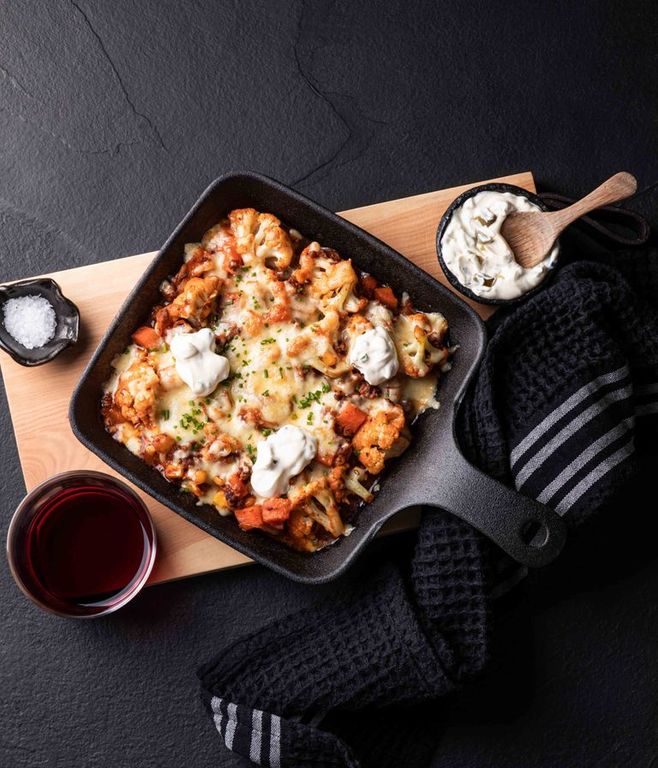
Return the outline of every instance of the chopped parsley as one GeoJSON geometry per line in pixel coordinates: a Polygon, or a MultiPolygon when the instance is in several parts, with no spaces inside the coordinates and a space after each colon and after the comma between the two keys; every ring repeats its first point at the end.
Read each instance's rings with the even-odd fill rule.
{"type": "Polygon", "coordinates": [[[183,414],[179,422],[180,428],[187,430],[191,430],[194,434],[198,434],[203,428],[205,422],[202,422],[196,417],[202,414],[201,408],[193,408],[191,412],[183,414]]]}
{"type": "Polygon", "coordinates": [[[252,444],[248,443],[246,446],[246,450],[249,456],[252,461],[255,461],[256,457],[256,450],[252,444]]]}
{"type": "Polygon", "coordinates": [[[268,370],[266,367],[263,372],[265,378],[269,378],[269,375],[268,370]]]}
{"type": "Polygon", "coordinates": [[[268,337],[260,341],[260,345],[265,345],[275,343],[276,340],[272,337],[268,337]]]}
{"type": "Polygon", "coordinates": [[[265,428],[264,426],[261,430],[262,434],[266,437],[270,435],[274,431],[270,428],[265,428]]]}
{"type": "Polygon", "coordinates": [[[323,394],[329,392],[331,388],[327,383],[324,383],[321,388],[321,389],[307,393],[305,396],[298,401],[299,408],[306,408],[310,407],[313,402],[319,402],[323,394]]]}
{"type": "Polygon", "coordinates": [[[309,425],[313,424],[314,418],[314,414],[312,411],[308,413],[307,418],[307,424],[309,425]]]}

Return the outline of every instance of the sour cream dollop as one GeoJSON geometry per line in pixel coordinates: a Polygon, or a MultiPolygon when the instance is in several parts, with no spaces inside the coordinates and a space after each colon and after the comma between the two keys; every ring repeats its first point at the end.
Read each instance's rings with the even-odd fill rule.
{"type": "Polygon", "coordinates": [[[350,364],[359,370],[369,384],[376,386],[393,377],[397,373],[399,366],[396,349],[393,341],[384,327],[377,326],[357,336],[351,346],[349,357],[350,364]]]}
{"type": "Polygon", "coordinates": [[[315,457],[317,449],[317,440],[305,430],[292,425],[286,425],[266,438],[258,444],[256,461],[253,467],[251,478],[251,484],[254,491],[258,496],[266,498],[279,496],[287,490],[290,479],[300,473],[315,457]]]}
{"type": "Polygon", "coordinates": [[[211,394],[220,382],[228,377],[230,370],[229,360],[215,351],[215,338],[213,332],[208,328],[204,328],[194,333],[181,333],[174,336],[170,342],[170,348],[175,361],[176,370],[180,377],[196,396],[205,396],[211,394]]]}
{"type": "Polygon", "coordinates": [[[516,261],[513,253],[501,233],[501,228],[506,216],[512,212],[541,211],[539,207],[523,196],[507,192],[497,192],[489,190],[480,192],[469,198],[453,213],[441,239],[441,253],[446,266],[462,285],[478,296],[495,299],[513,299],[519,297],[539,284],[557,261],[558,245],[554,245],[543,261],[526,270],[516,261]]]}

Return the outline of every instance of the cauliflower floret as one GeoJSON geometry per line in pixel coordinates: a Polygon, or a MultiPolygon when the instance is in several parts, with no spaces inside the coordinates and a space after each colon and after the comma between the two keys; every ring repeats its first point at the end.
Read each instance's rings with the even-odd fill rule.
{"type": "Polygon", "coordinates": [[[291,357],[296,358],[300,364],[309,365],[331,378],[336,378],[351,369],[348,362],[338,354],[334,346],[337,342],[340,322],[340,317],[337,311],[329,310],[323,319],[307,327],[290,342],[287,347],[287,354],[291,357]]]}
{"type": "Polygon", "coordinates": [[[344,484],[347,491],[358,496],[364,501],[370,503],[373,499],[373,495],[361,482],[364,478],[365,471],[357,467],[354,467],[347,472],[344,479],[344,484]]]}
{"type": "MultiPolygon", "coordinates": [[[[219,433],[215,424],[207,424],[206,427],[211,426],[215,428],[214,434],[210,436],[202,451],[202,458],[208,462],[213,462],[219,459],[223,459],[239,452],[242,447],[240,442],[234,437],[226,433],[219,433]]],[[[208,433],[204,428],[204,433],[208,433]]]]}
{"type": "Polygon", "coordinates": [[[309,284],[309,294],[317,300],[323,311],[331,309],[343,312],[357,312],[365,306],[367,301],[356,296],[354,292],[358,279],[350,260],[340,259],[335,251],[328,249],[322,249],[317,242],[313,242],[300,254],[300,263],[292,278],[300,284],[309,284]]]}
{"type": "Polygon", "coordinates": [[[231,210],[229,217],[231,229],[235,237],[237,250],[244,257],[245,263],[261,263],[278,270],[285,269],[291,262],[293,251],[291,242],[287,233],[281,226],[281,222],[276,216],[266,213],[259,213],[253,208],[231,210]]]}
{"type": "Polygon", "coordinates": [[[393,327],[393,335],[399,360],[404,371],[409,377],[420,378],[426,375],[435,365],[445,363],[450,355],[447,347],[441,345],[447,331],[447,323],[442,315],[438,313],[425,314],[420,312],[412,314],[401,314],[395,319],[393,327]]]}
{"type": "Polygon", "coordinates": [[[344,531],[344,525],[338,510],[335,499],[331,491],[327,486],[328,482],[326,476],[295,486],[291,486],[288,497],[292,504],[293,508],[303,507],[304,511],[309,518],[317,523],[335,538],[339,537],[344,531]]]}
{"type": "Polygon", "coordinates": [[[221,279],[213,274],[203,278],[194,276],[185,282],[180,292],[173,302],[158,310],[155,319],[155,327],[158,333],[164,337],[165,331],[181,319],[186,320],[196,326],[201,326],[206,319],[215,311],[217,298],[221,283],[221,279]]]}
{"type": "Polygon", "coordinates": [[[242,260],[237,248],[236,239],[230,227],[228,220],[224,220],[207,231],[206,231],[202,239],[202,245],[205,250],[214,256],[216,269],[225,277],[236,272],[242,265],[242,260]]]}
{"type": "Polygon", "coordinates": [[[393,321],[393,315],[391,311],[379,302],[369,302],[365,312],[365,317],[376,327],[380,326],[388,331],[392,331],[393,321]]]}
{"type": "Polygon", "coordinates": [[[215,267],[215,263],[211,254],[200,245],[196,244],[187,244],[185,247],[185,259],[183,264],[176,275],[171,279],[171,284],[175,290],[180,291],[185,282],[194,277],[201,277],[215,267]]]}
{"type": "Polygon", "coordinates": [[[143,424],[150,426],[155,423],[155,403],[159,385],[159,378],[144,350],[139,350],[135,359],[129,367],[119,376],[114,396],[114,401],[124,419],[134,425],[143,424]]]}
{"type": "Polygon", "coordinates": [[[346,323],[342,334],[342,338],[348,350],[358,337],[367,331],[373,328],[372,323],[362,315],[357,314],[350,316],[346,323]]]}
{"type": "Polygon", "coordinates": [[[406,446],[399,446],[398,440],[405,425],[404,411],[400,406],[392,404],[372,414],[355,435],[352,441],[353,447],[358,453],[359,462],[372,474],[378,474],[383,470],[385,460],[402,452],[406,446]]]}

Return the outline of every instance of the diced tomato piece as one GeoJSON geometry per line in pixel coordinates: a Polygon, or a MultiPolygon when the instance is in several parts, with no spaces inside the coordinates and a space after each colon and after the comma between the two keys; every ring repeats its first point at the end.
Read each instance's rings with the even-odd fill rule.
{"type": "Polygon", "coordinates": [[[360,277],[360,285],[363,292],[366,296],[370,298],[379,284],[376,278],[369,274],[365,274],[360,277]]]}
{"type": "Polygon", "coordinates": [[[153,350],[158,348],[164,343],[161,337],[154,328],[147,326],[142,326],[135,331],[132,335],[132,339],[134,343],[148,350],[153,350]]]}
{"type": "Polygon", "coordinates": [[[282,498],[272,498],[265,501],[262,506],[262,518],[265,523],[276,527],[281,526],[287,521],[290,515],[292,507],[290,500],[282,498]]]}
{"type": "Polygon", "coordinates": [[[336,418],[336,421],[347,435],[354,435],[368,418],[366,413],[351,402],[346,402],[336,418]]]}
{"type": "Polygon", "coordinates": [[[375,298],[391,310],[397,310],[398,305],[398,301],[390,287],[386,286],[382,286],[375,289],[374,292],[375,298]]]}
{"type": "Polygon", "coordinates": [[[252,506],[236,509],[234,513],[239,525],[242,530],[247,531],[263,527],[264,522],[263,517],[263,510],[261,505],[257,504],[252,506]]]}

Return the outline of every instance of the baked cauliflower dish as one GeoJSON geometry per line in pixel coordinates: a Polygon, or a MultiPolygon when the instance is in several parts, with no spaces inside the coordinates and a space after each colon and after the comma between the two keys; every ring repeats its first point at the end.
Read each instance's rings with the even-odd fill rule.
{"type": "Polygon", "coordinates": [[[113,373],[104,386],[101,405],[105,427],[116,440],[202,504],[212,505],[220,516],[233,516],[242,530],[264,532],[301,551],[314,552],[348,534],[356,522],[360,505],[370,502],[386,462],[400,455],[411,442],[410,424],[426,409],[439,407],[435,395],[438,377],[451,367],[447,320],[439,313],[417,311],[406,294],[399,296],[371,275],[357,271],[349,258],[284,226],[273,214],[238,208],[204,234],[201,242],[186,245],[181,269],[161,285],[161,302],[152,309],[148,324],[134,330],[130,346],[113,361],[113,373]]]}

